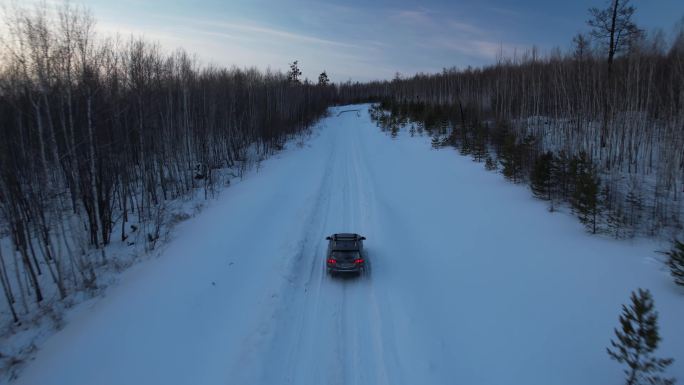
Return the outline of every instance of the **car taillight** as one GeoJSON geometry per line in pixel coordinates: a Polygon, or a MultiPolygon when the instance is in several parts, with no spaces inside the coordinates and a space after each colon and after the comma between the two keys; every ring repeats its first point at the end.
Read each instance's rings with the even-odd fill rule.
{"type": "Polygon", "coordinates": [[[364,259],[360,258],[356,259],[354,261],[355,264],[360,264],[364,263],[364,259]]]}
{"type": "Polygon", "coordinates": [[[329,258],[327,261],[328,264],[336,264],[337,261],[335,260],[337,259],[329,258]]]}

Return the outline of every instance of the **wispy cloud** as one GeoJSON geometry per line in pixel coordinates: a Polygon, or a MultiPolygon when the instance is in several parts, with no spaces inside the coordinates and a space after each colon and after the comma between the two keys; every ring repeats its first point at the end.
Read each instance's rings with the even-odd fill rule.
{"type": "Polygon", "coordinates": [[[493,6],[486,7],[487,10],[497,13],[504,16],[518,17],[520,16],[520,12],[506,8],[493,6]]]}
{"type": "Polygon", "coordinates": [[[477,35],[484,35],[487,33],[482,29],[472,24],[461,21],[451,19],[446,21],[446,25],[450,28],[457,31],[477,35]]]}
{"type": "Polygon", "coordinates": [[[202,26],[210,26],[227,30],[251,34],[256,34],[269,37],[274,37],[300,43],[323,45],[351,48],[359,48],[358,45],[340,41],[325,39],[313,36],[292,32],[286,30],[255,24],[251,24],[231,22],[220,22],[205,20],[200,21],[193,19],[186,19],[186,20],[202,26]]]}
{"type": "Polygon", "coordinates": [[[442,40],[434,43],[436,46],[466,55],[471,57],[490,60],[494,59],[502,53],[507,54],[513,53],[518,48],[516,45],[508,43],[482,40],[442,40]]]}
{"type": "Polygon", "coordinates": [[[401,23],[415,25],[429,25],[433,23],[433,21],[429,10],[422,8],[423,9],[411,10],[390,10],[389,13],[390,19],[401,23]]]}

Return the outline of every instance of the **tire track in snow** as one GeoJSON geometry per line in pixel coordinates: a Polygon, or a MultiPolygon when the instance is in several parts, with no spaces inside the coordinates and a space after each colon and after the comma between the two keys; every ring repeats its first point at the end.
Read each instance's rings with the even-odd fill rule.
{"type": "MultiPolygon", "coordinates": [[[[363,287],[366,302],[365,307],[369,322],[361,327],[370,327],[370,341],[372,345],[372,357],[365,359],[379,361],[372,366],[381,371],[373,373],[376,377],[370,382],[374,383],[401,384],[402,374],[400,370],[401,366],[397,356],[391,320],[391,314],[387,317],[382,318],[383,310],[379,306],[376,291],[377,282],[372,276],[365,282],[369,283],[363,287]]],[[[369,149],[361,138],[360,129],[373,129],[366,124],[355,130],[353,147],[355,154],[353,161],[360,212],[362,212],[362,226],[371,240],[375,239],[376,230],[378,227],[376,210],[377,202],[375,182],[369,173],[369,149]]],[[[371,250],[369,257],[372,264],[375,259],[371,250]]],[[[368,379],[360,383],[369,383],[368,379]]]]}
{"type": "MultiPolygon", "coordinates": [[[[290,316],[289,308],[296,308],[294,296],[300,287],[304,286],[304,291],[308,291],[307,285],[301,285],[301,265],[315,265],[314,260],[309,260],[314,253],[311,247],[320,248],[320,240],[316,243],[312,242],[320,232],[315,231],[318,226],[318,215],[323,207],[327,209],[328,193],[331,182],[331,173],[336,153],[336,147],[331,144],[325,147],[332,148],[327,158],[321,181],[314,197],[314,203],[306,216],[304,223],[303,232],[297,243],[297,251],[285,260],[281,268],[287,272],[280,283],[275,285],[275,290],[268,291],[269,297],[264,300],[261,311],[260,322],[255,328],[241,343],[239,358],[233,367],[230,379],[240,379],[235,383],[271,383],[269,376],[275,373],[279,384],[284,380],[291,382],[286,375],[282,377],[285,372],[279,367],[278,363],[283,362],[283,358],[277,356],[277,352],[273,348],[280,337],[279,325],[290,316]]],[[[296,352],[287,356],[291,359],[296,356],[296,352]]]]}
{"type": "Polygon", "coordinates": [[[326,127],[327,143],[331,149],[325,163],[322,179],[300,232],[294,253],[281,268],[287,272],[274,298],[269,298],[263,306],[260,324],[243,343],[244,355],[233,371],[252,373],[243,383],[326,384],[403,384],[402,370],[396,346],[392,318],[394,314],[384,292],[379,291],[372,276],[363,276],[358,279],[330,279],[325,272],[325,237],[328,233],[351,231],[367,235],[371,245],[369,259],[373,264],[372,243],[377,242],[376,187],[369,168],[370,149],[364,144],[359,129],[371,129],[366,122],[349,124],[348,117],[343,121],[339,117],[331,127],[326,127]]]}

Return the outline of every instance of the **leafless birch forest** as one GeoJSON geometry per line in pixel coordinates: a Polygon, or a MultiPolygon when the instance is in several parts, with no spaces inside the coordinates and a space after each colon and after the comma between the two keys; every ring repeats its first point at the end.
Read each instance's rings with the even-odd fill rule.
{"type": "Polygon", "coordinates": [[[98,289],[98,269],[109,264],[106,248],[110,243],[144,243],[146,251],[154,247],[168,218],[165,202],[191,198],[196,194],[211,195],[229,180],[223,176],[240,176],[249,165],[282,148],[285,141],[303,132],[326,111],[334,96],[334,86],[316,86],[290,80],[284,73],[201,65],[183,50],[165,54],[158,45],[137,38],[119,39],[98,37],[93,18],[85,11],[64,5],[57,8],[6,9],[0,50],[0,240],[11,243],[0,256],[0,281],[8,318],[3,314],[3,325],[22,322],[76,292],[98,289]]]}

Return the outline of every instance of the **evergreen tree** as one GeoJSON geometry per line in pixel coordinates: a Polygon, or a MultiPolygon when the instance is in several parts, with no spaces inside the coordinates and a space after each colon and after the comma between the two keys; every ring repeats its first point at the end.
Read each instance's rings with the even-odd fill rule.
{"type": "Polygon", "coordinates": [[[318,85],[321,86],[326,86],[328,85],[330,81],[326,71],[324,71],[319,75],[318,80],[318,85]]]}
{"type": "Polygon", "coordinates": [[[631,306],[622,305],[622,313],[619,318],[620,324],[620,330],[614,329],[616,340],[611,339],[611,347],[606,349],[610,358],[628,366],[624,371],[626,376],[626,385],[649,384],[656,384],[669,385],[674,384],[675,380],[671,378],[663,378],[659,375],[672,363],[674,359],[663,359],[654,357],[653,354],[657,347],[660,340],[657,322],[657,313],[654,308],[654,303],[649,290],[639,289],[637,293],[631,292],[631,306]]]}
{"type": "Polygon", "coordinates": [[[669,257],[668,264],[672,276],[674,280],[677,285],[684,286],[684,243],[674,239],[674,243],[672,249],[666,253],[669,257]]]}
{"type": "Polygon", "coordinates": [[[460,146],[459,153],[462,155],[467,155],[471,154],[473,149],[470,136],[467,130],[464,129],[462,132],[461,148],[460,146]]]}
{"type": "Polygon", "coordinates": [[[481,125],[477,125],[474,130],[475,130],[473,145],[472,155],[475,161],[482,162],[485,158],[487,154],[487,132],[485,127],[481,125]]]}
{"type": "Polygon", "coordinates": [[[554,185],[563,199],[567,200],[570,193],[571,176],[570,169],[570,161],[565,151],[561,150],[554,158],[553,165],[551,171],[552,185],[554,185]]]}
{"type": "Polygon", "coordinates": [[[641,221],[643,206],[643,201],[641,189],[641,184],[639,180],[633,177],[630,181],[629,190],[625,199],[627,206],[626,219],[631,231],[631,235],[634,236],[638,225],[641,221]]]}
{"type": "Polygon", "coordinates": [[[625,237],[627,224],[627,219],[624,213],[624,208],[620,201],[616,198],[614,190],[610,188],[610,184],[605,184],[601,191],[601,205],[602,209],[605,213],[605,219],[608,230],[608,233],[614,235],[616,239],[625,237]]]}
{"type": "Polygon", "coordinates": [[[441,118],[439,126],[441,136],[442,135],[447,135],[449,126],[449,123],[447,119],[445,118],[441,118]]]}
{"type": "Polygon", "coordinates": [[[432,148],[434,149],[438,149],[440,146],[440,141],[438,136],[433,136],[431,142],[432,148]]]}
{"type": "Polygon", "coordinates": [[[572,205],[580,220],[594,235],[597,231],[598,218],[600,211],[599,196],[600,180],[590,160],[587,158],[586,153],[581,152],[580,155],[571,162],[571,171],[574,175],[574,190],[573,194],[572,205]]]}
{"type": "Polygon", "coordinates": [[[553,153],[549,151],[542,155],[536,159],[530,176],[530,186],[535,196],[541,199],[548,200],[552,200],[552,170],[554,158],[553,153]]]}
{"type": "Polygon", "coordinates": [[[294,62],[290,63],[290,70],[288,73],[288,80],[292,83],[298,84],[301,83],[299,79],[299,78],[302,74],[302,73],[298,66],[298,62],[296,59],[294,62]]]}
{"type": "Polygon", "coordinates": [[[395,120],[394,119],[391,123],[390,130],[391,128],[391,136],[393,139],[397,137],[399,132],[400,127],[397,121],[395,120]]]}
{"type": "Polygon", "coordinates": [[[496,163],[490,155],[487,155],[485,162],[485,168],[486,170],[493,171],[497,169],[497,165],[496,163]]]}
{"type": "Polygon", "coordinates": [[[499,160],[502,166],[502,172],[505,177],[516,183],[520,180],[520,175],[522,170],[522,166],[520,146],[517,145],[517,140],[515,135],[509,132],[505,136],[499,157],[499,160]]]}

